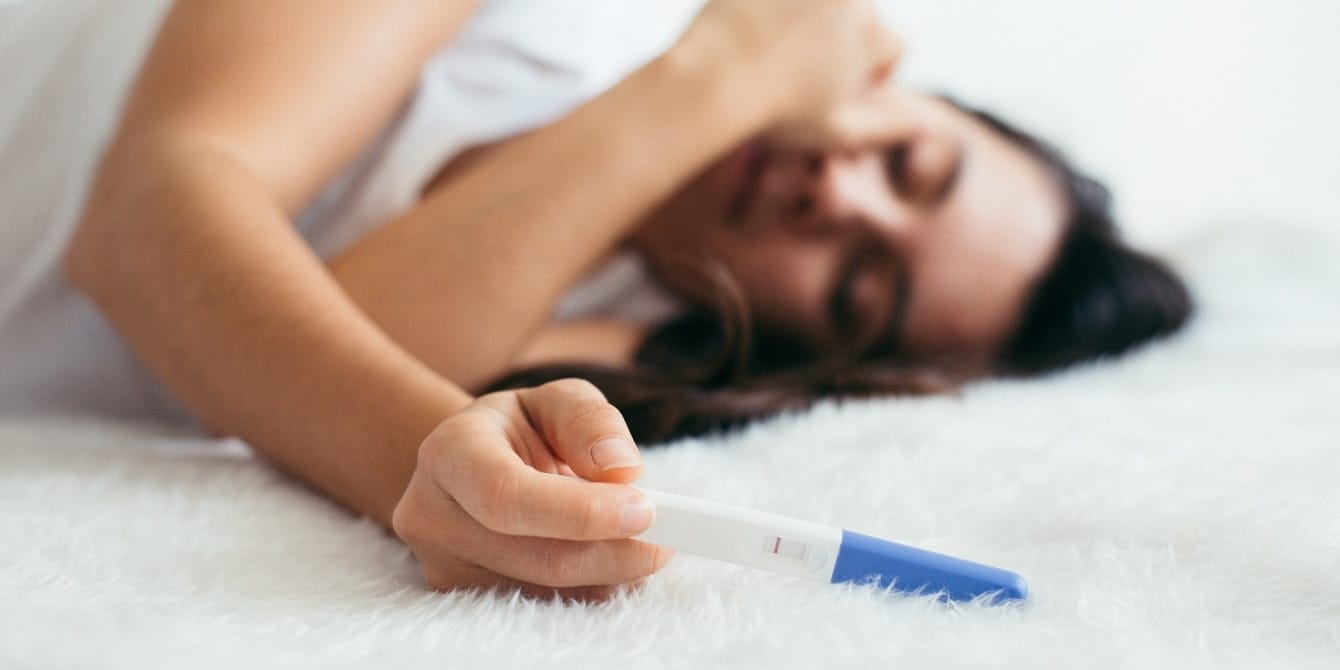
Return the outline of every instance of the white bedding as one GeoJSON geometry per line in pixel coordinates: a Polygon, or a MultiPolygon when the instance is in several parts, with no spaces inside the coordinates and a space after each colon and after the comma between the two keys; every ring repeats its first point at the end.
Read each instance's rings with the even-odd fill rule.
{"type": "Polygon", "coordinates": [[[1335,5],[1305,2],[1275,8],[1236,2],[1127,3],[1122,10],[1051,0],[1018,0],[1007,10],[985,0],[908,8],[900,17],[934,61],[909,61],[911,79],[947,82],[1052,129],[1116,184],[1134,235],[1166,252],[1190,276],[1202,309],[1187,334],[1118,362],[1091,366],[1037,382],[982,382],[953,397],[827,405],[726,436],[650,450],[645,484],[837,524],[1013,569],[1029,578],[1033,596],[1020,607],[955,606],[862,589],[806,584],[681,555],[637,592],[602,606],[567,606],[496,597],[425,593],[407,550],[368,521],[356,519],[255,459],[240,444],[173,435],[156,426],[72,417],[0,419],[0,668],[81,667],[747,667],[1340,667],[1340,232],[1337,227],[1340,142],[1335,67],[1340,51],[1325,31],[1339,24],[1335,5]],[[970,45],[993,58],[967,58],[970,45]]]}
{"type": "Polygon", "coordinates": [[[960,397],[827,405],[732,436],[666,446],[649,452],[646,484],[837,524],[1016,569],[1030,579],[1033,596],[1021,607],[963,607],[863,590],[807,584],[679,555],[641,590],[611,604],[579,607],[423,592],[407,550],[367,521],[357,520],[247,455],[241,445],[175,437],[152,427],[69,420],[0,422],[0,667],[709,667],[721,665],[800,667],[896,662],[912,667],[1335,667],[1340,661],[1340,435],[1334,406],[1340,395],[1340,267],[1331,261],[1340,241],[1313,233],[1225,228],[1190,241],[1179,257],[1198,287],[1204,310],[1188,335],[1116,364],[1099,365],[1036,383],[992,382],[971,387],[960,397]]]}

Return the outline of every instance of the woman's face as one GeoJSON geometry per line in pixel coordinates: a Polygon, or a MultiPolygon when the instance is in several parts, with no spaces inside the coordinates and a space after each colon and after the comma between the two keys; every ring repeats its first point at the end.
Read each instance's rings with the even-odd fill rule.
{"type": "Polygon", "coordinates": [[[785,333],[815,352],[861,353],[892,346],[909,356],[991,355],[1015,328],[1032,285],[1049,264],[1059,241],[1066,208],[1061,192],[1037,160],[971,116],[938,99],[907,92],[891,102],[889,111],[907,131],[887,145],[850,152],[819,153],[776,149],[753,142],[711,166],[649,216],[632,238],[665,282],[692,298],[696,283],[683,261],[711,256],[722,262],[740,284],[761,327],[785,333]]]}

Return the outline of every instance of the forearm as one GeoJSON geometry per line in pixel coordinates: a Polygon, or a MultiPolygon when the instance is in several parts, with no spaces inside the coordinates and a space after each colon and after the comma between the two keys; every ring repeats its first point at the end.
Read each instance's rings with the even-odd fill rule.
{"type": "Polygon", "coordinates": [[[420,204],[356,246],[332,265],[333,273],[355,300],[395,339],[444,375],[469,389],[504,371],[544,320],[564,290],[623,238],[644,214],[712,160],[758,131],[763,119],[758,106],[740,98],[739,74],[696,54],[679,49],[655,61],[560,122],[506,144],[420,204]]]}
{"type": "Polygon", "coordinates": [[[146,364],[204,421],[243,438],[260,453],[353,508],[386,523],[413,470],[419,443],[441,420],[469,402],[469,396],[441,378],[394,344],[352,304],[285,218],[282,210],[243,168],[220,151],[159,143],[110,153],[67,257],[67,272],[96,303],[146,364]]]}

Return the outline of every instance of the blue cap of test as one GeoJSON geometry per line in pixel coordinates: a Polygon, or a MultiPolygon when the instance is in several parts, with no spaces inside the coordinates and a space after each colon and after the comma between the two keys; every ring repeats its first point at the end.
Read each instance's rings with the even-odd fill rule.
{"type": "Polygon", "coordinates": [[[867,583],[878,582],[881,586],[907,592],[941,593],[950,600],[970,600],[983,595],[992,594],[991,604],[1006,600],[1024,600],[1028,593],[1027,584],[1021,576],[1013,572],[849,531],[844,529],[831,580],[833,584],[842,582],[867,583]]]}

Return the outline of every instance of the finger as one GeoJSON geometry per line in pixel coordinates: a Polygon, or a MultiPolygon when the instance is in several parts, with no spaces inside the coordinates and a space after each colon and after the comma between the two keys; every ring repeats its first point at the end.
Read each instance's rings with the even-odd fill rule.
{"type": "Polygon", "coordinates": [[[559,459],[569,465],[578,476],[591,480],[631,483],[642,474],[642,460],[623,416],[592,383],[578,379],[563,379],[534,388],[518,391],[517,397],[530,421],[559,459]]]}
{"type": "MultiPolygon", "coordinates": [[[[506,438],[520,458],[533,469],[546,473],[572,475],[571,468],[567,467],[548,446],[544,439],[527,424],[517,425],[512,421],[505,421],[499,425],[505,432],[506,438]]],[[[519,403],[512,398],[516,409],[510,413],[514,416],[523,413],[519,403]]]]}
{"type": "Polygon", "coordinates": [[[631,540],[582,542],[502,535],[489,530],[452,499],[444,496],[433,504],[420,504],[400,510],[396,517],[396,531],[412,546],[419,561],[433,577],[435,587],[480,585],[478,581],[462,580],[461,574],[475,574],[461,566],[487,566],[488,572],[521,582],[555,588],[564,588],[631,583],[639,581],[660,569],[670,557],[671,551],[655,545],[631,540]]]}
{"type": "Polygon", "coordinates": [[[524,587],[529,595],[543,597],[552,596],[529,587],[567,589],[637,583],[663,566],[672,553],[667,549],[632,540],[577,542],[501,535],[487,529],[450,498],[434,487],[422,485],[427,479],[420,479],[410,484],[411,503],[398,506],[394,519],[394,530],[413,550],[430,586],[437,589],[490,588],[506,579],[524,587]]]}
{"type": "Polygon", "coordinates": [[[905,45],[901,35],[893,29],[881,14],[878,7],[873,3],[865,3],[864,13],[862,41],[870,57],[872,65],[870,72],[875,75],[871,80],[875,84],[881,83],[889,77],[897,67],[903,56],[905,45]]]}
{"type": "Polygon", "coordinates": [[[596,482],[533,470],[511,447],[506,430],[492,411],[474,409],[463,411],[428,438],[421,447],[421,467],[428,468],[442,493],[457,502],[475,519],[496,533],[575,540],[617,539],[631,537],[647,529],[654,519],[654,506],[641,491],[625,485],[596,482]]]}
{"type": "Polygon", "coordinates": [[[523,582],[556,588],[563,588],[634,583],[658,571],[669,560],[672,551],[656,545],[629,539],[594,541],[575,541],[504,535],[491,531],[469,515],[462,507],[452,504],[441,509],[442,526],[451,530],[420,543],[430,551],[454,556],[476,565],[483,565],[502,576],[523,582]]]}
{"type": "Polygon", "coordinates": [[[923,121],[896,112],[897,105],[891,93],[881,92],[870,97],[843,105],[833,113],[831,124],[841,148],[851,150],[869,147],[887,147],[910,141],[925,130],[923,121]]]}
{"type": "Polygon", "coordinates": [[[874,65],[871,70],[871,85],[876,86],[888,85],[901,62],[905,49],[905,43],[899,35],[887,29],[876,15],[872,20],[871,48],[874,55],[874,65]]]}
{"type": "Polygon", "coordinates": [[[900,36],[886,27],[872,8],[869,24],[870,49],[873,55],[869,78],[869,87],[859,95],[839,107],[833,116],[832,123],[844,148],[852,149],[875,145],[888,145],[903,141],[921,130],[918,124],[889,111],[897,109],[897,91],[894,85],[894,76],[903,56],[904,43],[900,36]]]}

